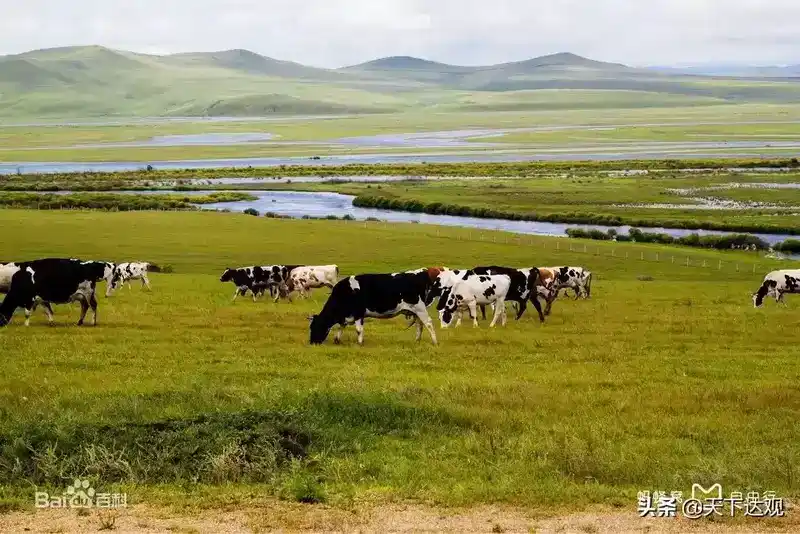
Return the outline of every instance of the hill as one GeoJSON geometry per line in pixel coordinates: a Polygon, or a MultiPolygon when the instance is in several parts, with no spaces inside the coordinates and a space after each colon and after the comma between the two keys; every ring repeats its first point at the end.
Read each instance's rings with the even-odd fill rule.
{"type": "Polygon", "coordinates": [[[637,99],[638,105],[673,105],[706,103],[751,101],[784,102],[800,100],[800,84],[790,79],[775,81],[718,78],[667,72],[593,60],[567,52],[500,64],[479,66],[452,65],[408,56],[386,57],[338,69],[317,68],[267,57],[244,49],[164,55],[142,54],[93,46],[42,49],[0,58],[0,117],[203,116],[221,115],[246,116],[269,114],[333,114],[393,112],[434,106],[439,109],[460,109],[463,102],[479,102],[498,109],[541,109],[557,91],[571,90],[569,99],[558,98],[558,108],[568,109],[573,98],[577,107],[595,107],[606,93],[610,102],[625,104],[621,94],[653,95],[637,99]],[[592,94],[590,104],[579,100],[592,94]]]}

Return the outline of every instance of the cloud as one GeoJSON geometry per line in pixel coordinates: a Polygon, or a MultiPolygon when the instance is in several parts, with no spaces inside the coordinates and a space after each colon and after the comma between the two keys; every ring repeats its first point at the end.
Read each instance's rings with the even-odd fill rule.
{"type": "Polygon", "coordinates": [[[800,62],[795,36],[800,35],[800,3],[795,0],[527,0],[245,0],[139,0],[135,2],[26,0],[4,6],[0,27],[0,55],[47,47],[92,44],[136,51],[186,52],[246,48],[268,56],[319,66],[336,67],[390,55],[414,55],[445,62],[470,65],[519,60],[543,54],[570,51],[597,59],[637,65],[727,61],[770,63],[800,62]]]}

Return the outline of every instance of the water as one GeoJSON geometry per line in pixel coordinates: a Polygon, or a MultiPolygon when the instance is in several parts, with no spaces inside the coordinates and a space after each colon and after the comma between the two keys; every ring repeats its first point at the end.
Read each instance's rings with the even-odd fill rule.
{"type": "MultiPolygon", "coordinates": [[[[197,205],[202,209],[211,210],[226,210],[241,212],[249,208],[257,209],[262,215],[267,212],[296,217],[307,215],[313,217],[324,217],[330,215],[342,216],[349,215],[358,220],[369,218],[375,218],[391,222],[400,222],[429,224],[504,231],[523,234],[550,236],[564,236],[567,228],[597,229],[605,232],[612,228],[625,235],[631,226],[613,226],[529,221],[512,221],[501,219],[487,219],[461,216],[437,215],[357,207],[353,206],[353,196],[327,192],[269,191],[246,191],[258,198],[254,200],[197,205]]],[[[677,229],[669,228],[645,228],[644,231],[662,233],[677,237],[696,233],[700,235],[730,235],[738,232],[677,229]]],[[[219,191],[157,191],[137,192],[129,191],[124,194],[155,194],[171,192],[186,196],[211,194],[219,191]]],[[[753,233],[758,237],[771,244],[799,237],[790,235],[753,233]]]]}

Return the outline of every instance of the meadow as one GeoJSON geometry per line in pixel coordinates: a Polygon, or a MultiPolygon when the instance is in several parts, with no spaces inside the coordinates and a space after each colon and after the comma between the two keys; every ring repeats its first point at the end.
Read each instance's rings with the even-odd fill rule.
{"type": "MultiPolygon", "coordinates": [[[[796,129],[790,122],[800,117],[800,106],[792,104],[742,103],[707,106],[628,107],[606,95],[607,108],[587,110],[580,105],[581,94],[562,109],[558,106],[545,106],[555,97],[529,94],[526,98],[543,99],[542,109],[505,111],[437,108],[435,112],[421,112],[415,107],[395,113],[318,117],[280,117],[276,120],[260,120],[252,117],[228,121],[203,120],[138,122],[121,118],[110,124],[72,122],[50,124],[0,123],[0,162],[49,161],[153,161],[234,157],[291,156],[361,153],[485,151],[485,147],[468,143],[455,147],[393,146],[338,144],[340,138],[389,134],[479,129],[543,128],[537,132],[511,132],[503,136],[473,140],[497,143],[496,150],[533,151],[611,142],[636,147],[646,142],[663,140],[708,141],[735,139],[724,134],[732,131],[738,140],[791,140],[796,129]],[[269,133],[275,136],[271,141],[222,146],[207,145],[126,147],[113,144],[145,141],[155,136],[176,135],[196,135],[205,133],[269,133]],[[785,124],[741,124],[755,121],[781,121],[785,124]],[[610,131],[591,130],[586,127],[616,127],[610,131]],[[695,124],[707,122],[720,123],[715,125],[695,124]],[[571,125],[577,129],[561,130],[571,125]]],[[[774,152],[778,155],[785,153],[778,149],[753,153],[774,152]]]]}
{"type": "Polygon", "coordinates": [[[172,268],[173,274],[152,274],[153,292],[123,289],[100,302],[98,327],[77,328],[75,308],[57,305],[54,328],[39,311],[26,329],[18,316],[0,335],[5,370],[0,380],[0,491],[5,507],[30,506],[34,486],[62,489],[76,476],[89,477],[95,487],[127,491],[130,503],[161,502],[227,506],[276,498],[345,507],[355,502],[417,501],[441,506],[504,503],[535,509],[581,509],[595,502],[634,512],[637,490],[688,491],[692,483],[721,483],[727,491],[772,490],[785,497],[797,497],[797,421],[800,410],[797,303],[753,309],[750,297],[767,271],[783,263],[752,253],[693,250],[655,245],[525,237],[455,228],[338,221],[279,220],[222,213],[160,213],[42,212],[0,209],[0,258],[18,260],[49,256],[148,261],[172,268]],[[307,314],[319,311],[329,291],[317,290],[309,302],[232,301],[233,286],[217,281],[223,268],[257,263],[338,263],[343,274],[393,271],[430,265],[584,265],[595,273],[591,300],[559,300],[543,326],[529,314],[503,328],[436,329],[441,344],[415,343],[403,319],[367,322],[364,347],[357,347],[352,329],[340,345],[309,346],[307,314]]]}

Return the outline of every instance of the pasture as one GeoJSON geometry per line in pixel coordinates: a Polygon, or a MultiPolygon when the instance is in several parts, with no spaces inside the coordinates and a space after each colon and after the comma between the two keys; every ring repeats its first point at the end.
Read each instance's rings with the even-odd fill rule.
{"type": "Polygon", "coordinates": [[[423,501],[439,506],[502,503],[533,509],[579,510],[590,504],[612,505],[635,514],[637,490],[688,491],[693,483],[721,483],[728,491],[776,491],[780,497],[797,497],[797,423],[800,407],[797,300],[753,310],[750,296],[768,270],[784,264],[740,252],[691,251],[692,266],[635,260],[640,253],[686,254],[685,249],[633,244],[588,242],[590,253],[572,252],[547,238],[504,239],[485,231],[482,239],[465,229],[336,221],[278,220],[220,213],[116,213],[1,210],[0,258],[11,261],[51,256],[118,261],[152,261],[175,272],[151,275],[152,293],[135,286],[100,300],[98,327],[75,327],[76,307],[55,306],[57,326],[49,327],[41,310],[26,329],[18,315],[0,334],[4,369],[0,381],[0,492],[7,506],[30,506],[33,486],[62,488],[77,475],[90,478],[96,487],[125,489],[131,502],[243,503],[272,498],[346,506],[355,502],[423,501]],[[520,321],[490,330],[485,320],[479,328],[437,329],[440,346],[432,346],[426,336],[416,345],[404,319],[366,321],[364,347],[356,346],[354,329],[347,328],[342,345],[309,346],[307,314],[319,312],[329,290],[315,290],[310,301],[232,300],[234,287],[218,282],[222,269],[256,263],[338,264],[342,274],[389,272],[431,265],[583,265],[595,273],[591,300],[558,299],[544,326],[530,310],[520,321]]]}

